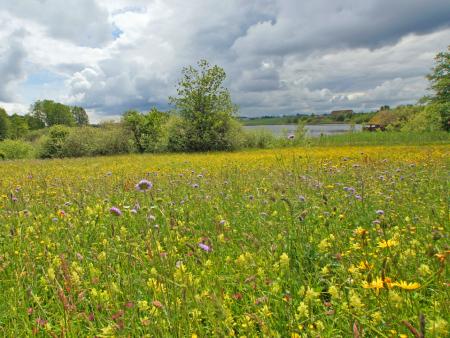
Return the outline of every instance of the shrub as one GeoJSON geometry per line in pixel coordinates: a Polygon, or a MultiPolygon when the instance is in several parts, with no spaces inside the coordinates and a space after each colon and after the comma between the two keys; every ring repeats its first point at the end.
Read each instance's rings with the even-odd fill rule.
{"type": "Polygon", "coordinates": [[[88,127],[72,128],[69,134],[66,138],[62,150],[62,157],[79,157],[105,155],[121,154],[128,153],[133,150],[131,142],[130,143],[131,136],[125,128],[120,124],[103,124],[100,128],[88,127]]]}
{"type": "Polygon", "coordinates": [[[39,156],[42,158],[60,158],[64,157],[64,146],[66,139],[70,133],[70,128],[60,125],[55,125],[57,126],[52,126],[49,130],[48,136],[44,136],[41,141],[42,142],[41,147],[39,151],[39,156]]]}
{"type": "Polygon", "coordinates": [[[0,159],[18,159],[33,158],[35,154],[35,150],[33,146],[29,143],[24,141],[18,140],[6,140],[0,142],[0,159]]]}
{"type": "Polygon", "coordinates": [[[440,111],[436,109],[435,105],[428,105],[423,110],[416,114],[409,120],[404,125],[401,130],[409,132],[428,132],[437,131],[442,129],[442,117],[440,111]]]}

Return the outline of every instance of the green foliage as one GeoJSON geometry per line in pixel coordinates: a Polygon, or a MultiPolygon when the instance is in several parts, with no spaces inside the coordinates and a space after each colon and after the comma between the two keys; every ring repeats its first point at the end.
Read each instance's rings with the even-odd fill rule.
{"type": "Polygon", "coordinates": [[[29,143],[24,141],[16,140],[5,140],[0,142],[0,159],[21,159],[32,158],[35,154],[35,150],[33,146],[29,143]]]}
{"type": "Polygon", "coordinates": [[[72,114],[71,107],[65,105],[60,103],[55,102],[51,100],[36,101],[32,107],[32,116],[37,119],[44,125],[48,127],[58,125],[75,126],[76,122],[74,115],[72,114]]]}
{"type": "Polygon", "coordinates": [[[15,114],[13,114],[13,115],[9,117],[10,121],[10,123],[9,138],[14,139],[18,139],[24,137],[28,132],[29,128],[26,117],[15,114]]]}
{"type": "Polygon", "coordinates": [[[229,91],[222,85],[226,77],[225,71],[217,65],[212,66],[205,60],[198,61],[198,69],[191,66],[183,68],[182,73],[182,79],[179,81],[177,89],[177,96],[168,98],[175,107],[176,111],[184,121],[179,132],[185,136],[185,151],[231,150],[233,146],[229,134],[233,127],[233,116],[237,110],[236,106],[232,103],[229,91]]]}
{"type": "Polygon", "coordinates": [[[0,108],[0,141],[8,138],[10,129],[10,121],[6,112],[3,108],[0,108]]]}
{"type": "Polygon", "coordinates": [[[146,114],[143,114],[137,111],[127,111],[124,115],[122,120],[126,127],[129,129],[133,136],[134,142],[138,151],[142,153],[145,152],[160,152],[165,150],[165,148],[163,140],[167,138],[165,134],[167,129],[164,126],[170,116],[166,113],[158,111],[156,108],[152,108],[150,112],[146,114]]]}
{"type": "Polygon", "coordinates": [[[62,157],[80,157],[119,154],[129,153],[131,148],[128,141],[130,134],[126,135],[126,130],[120,125],[105,125],[98,128],[90,127],[87,126],[78,128],[73,128],[65,140],[62,149],[62,157]]]}
{"type": "Polygon", "coordinates": [[[184,120],[178,116],[174,115],[170,117],[170,118],[166,126],[167,126],[168,135],[167,146],[168,151],[175,152],[183,152],[187,151],[188,138],[184,124],[185,124],[184,120]]]}
{"type": "Polygon", "coordinates": [[[60,125],[55,125],[50,128],[48,136],[45,136],[42,142],[41,148],[38,155],[42,158],[60,158],[64,157],[64,149],[66,138],[70,135],[70,130],[68,127],[60,125]]]}
{"type": "Polygon", "coordinates": [[[37,130],[45,128],[45,122],[38,117],[34,116],[30,114],[24,115],[27,122],[28,127],[30,131],[37,130]]]}
{"type": "Polygon", "coordinates": [[[438,53],[435,58],[435,66],[432,71],[427,77],[431,84],[431,88],[434,92],[434,96],[430,97],[429,99],[431,102],[444,104],[450,102],[450,44],[446,52],[438,53]]]}
{"type": "Polygon", "coordinates": [[[430,132],[437,131],[442,129],[442,116],[434,103],[425,107],[419,112],[416,114],[404,124],[401,129],[402,131],[411,132],[430,132]]]}
{"type": "Polygon", "coordinates": [[[70,107],[71,113],[75,119],[76,125],[81,126],[85,126],[89,124],[89,119],[87,114],[83,107],[74,106],[72,107],[70,107]]]}
{"type": "Polygon", "coordinates": [[[254,149],[254,148],[265,149],[274,147],[277,141],[273,133],[265,129],[258,129],[254,131],[248,131],[244,132],[244,139],[243,148],[247,148],[254,149]]]}

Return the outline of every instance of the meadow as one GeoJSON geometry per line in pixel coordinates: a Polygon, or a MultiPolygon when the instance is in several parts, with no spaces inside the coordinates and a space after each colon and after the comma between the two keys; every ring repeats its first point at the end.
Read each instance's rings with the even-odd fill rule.
{"type": "Polygon", "coordinates": [[[40,336],[45,337],[111,337],[115,336],[182,337],[424,337],[446,337],[449,333],[449,276],[448,272],[449,180],[449,144],[436,145],[309,147],[203,154],[134,155],[56,160],[26,160],[0,163],[0,335],[8,337],[40,336]]]}

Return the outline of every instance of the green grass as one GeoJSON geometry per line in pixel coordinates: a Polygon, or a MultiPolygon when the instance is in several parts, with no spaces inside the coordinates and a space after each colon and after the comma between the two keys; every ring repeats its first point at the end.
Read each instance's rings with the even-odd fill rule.
{"type": "Polygon", "coordinates": [[[325,135],[321,137],[313,138],[309,138],[307,142],[311,145],[316,146],[341,146],[356,145],[360,146],[381,145],[416,145],[439,144],[450,144],[450,132],[440,131],[438,132],[428,132],[424,133],[406,132],[366,132],[348,133],[336,135],[325,135]]]}
{"type": "Polygon", "coordinates": [[[425,317],[426,337],[448,336],[448,237],[449,224],[448,145],[426,146],[314,147],[204,154],[135,155],[59,160],[35,160],[0,163],[0,336],[11,337],[41,336],[47,337],[222,337],[226,336],[251,337],[351,337],[355,326],[361,337],[395,337],[411,334],[404,321],[419,329],[419,314],[425,317]],[[135,186],[143,177],[153,182],[153,188],[146,192],[136,191],[135,186]],[[118,207],[123,213],[119,217],[110,212],[111,207],[118,207]]]}

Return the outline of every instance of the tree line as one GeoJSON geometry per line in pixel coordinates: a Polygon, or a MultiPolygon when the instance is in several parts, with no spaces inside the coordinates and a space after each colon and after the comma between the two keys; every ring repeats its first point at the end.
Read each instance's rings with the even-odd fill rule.
{"type": "Polygon", "coordinates": [[[63,125],[71,127],[78,126],[85,126],[89,124],[89,118],[84,108],[76,106],[70,106],[50,100],[39,100],[32,105],[29,113],[23,116],[16,114],[9,116],[4,109],[0,107],[0,140],[11,139],[19,139],[25,136],[27,132],[37,130],[56,125],[63,125]]]}

